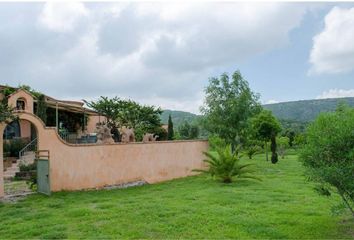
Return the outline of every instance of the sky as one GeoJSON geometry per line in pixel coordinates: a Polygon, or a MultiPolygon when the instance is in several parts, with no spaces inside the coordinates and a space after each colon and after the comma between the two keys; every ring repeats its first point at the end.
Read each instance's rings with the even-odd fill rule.
{"type": "Polygon", "coordinates": [[[55,98],[75,100],[96,100],[101,96],[129,98],[144,104],[160,106],[164,109],[180,110],[199,113],[199,107],[203,104],[204,90],[210,77],[217,77],[224,73],[232,73],[238,69],[254,91],[260,94],[262,103],[272,103],[296,100],[354,96],[354,3],[287,3],[283,2],[265,3],[219,2],[169,3],[149,2],[95,3],[64,2],[30,3],[11,3],[1,2],[0,7],[0,84],[7,84],[13,86],[24,84],[55,98]]]}

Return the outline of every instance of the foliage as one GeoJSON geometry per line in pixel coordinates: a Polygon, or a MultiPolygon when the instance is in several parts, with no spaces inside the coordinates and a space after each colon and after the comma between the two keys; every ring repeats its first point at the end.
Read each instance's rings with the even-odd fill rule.
{"type": "Polygon", "coordinates": [[[19,151],[23,149],[28,143],[28,141],[23,140],[25,139],[18,138],[20,139],[13,139],[5,141],[4,140],[3,149],[4,147],[4,152],[9,153],[9,157],[18,157],[19,155],[19,151]]]}
{"type": "Polygon", "coordinates": [[[350,97],[346,98],[334,98],[328,99],[306,100],[269,104],[263,105],[264,108],[272,111],[275,116],[279,119],[289,120],[300,123],[307,123],[313,121],[320,113],[325,112],[331,112],[335,111],[338,103],[340,102],[344,102],[350,106],[354,108],[354,97],[350,97]]]}
{"type": "Polygon", "coordinates": [[[187,121],[183,123],[183,124],[178,127],[179,139],[185,139],[183,140],[193,139],[197,139],[199,135],[199,127],[196,125],[189,124],[187,121]]]}
{"type": "Polygon", "coordinates": [[[261,143],[259,141],[255,140],[249,140],[246,146],[245,147],[245,151],[247,155],[250,158],[248,159],[252,159],[255,154],[260,153],[262,149],[261,147],[261,143]]]}
{"type": "Polygon", "coordinates": [[[252,121],[252,129],[253,133],[258,140],[263,140],[265,143],[266,159],[268,162],[267,145],[267,141],[271,141],[272,160],[272,164],[277,162],[276,143],[276,135],[281,131],[281,127],[280,124],[276,118],[272,115],[271,111],[267,110],[262,110],[259,114],[252,118],[251,123],[252,121]]]}
{"type": "Polygon", "coordinates": [[[207,159],[203,161],[208,164],[208,170],[197,170],[195,171],[206,173],[221,180],[224,183],[230,183],[237,178],[238,179],[245,178],[249,178],[259,180],[261,179],[250,174],[254,172],[254,171],[248,168],[253,164],[241,164],[240,162],[241,156],[238,155],[238,151],[232,152],[230,147],[232,146],[228,145],[225,147],[216,149],[216,154],[213,152],[204,152],[207,159]]]}
{"type": "Polygon", "coordinates": [[[20,85],[16,88],[8,86],[6,86],[2,89],[2,93],[5,95],[5,99],[6,98],[10,95],[15,92],[19,89],[21,89],[25,90],[30,93],[31,93],[37,100],[39,96],[43,94],[31,88],[30,86],[26,85],[20,85]]]}
{"type": "Polygon", "coordinates": [[[37,99],[37,103],[36,114],[39,118],[41,118],[44,123],[46,124],[47,120],[47,105],[45,99],[45,95],[41,94],[40,94],[37,99]]]}
{"type": "Polygon", "coordinates": [[[278,162],[277,144],[276,143],[276,136],[274,133],[271,137],[271,150],[272,154],[271,158],[271,162],[274,164],[278,162]]]}
{"type": "Polygon", "coordinates": [[[36,170],[37,166],[37,164],[35,163],[31,163],[33,164],[20,164],[19,166],[20,172],[26,172],[36,170]]]}
{"type": "Polygon", "coordinates": [[[54,193],[49,197],[39,194],[33,194],[17,202],[5,203],[0,203],[0,236],[4,239],[104,239],[111,238],[118,239],[260,239],[291,239],[295,238],[310,239],[352,239],[354,220],[349,219],[347,214],[333,215],[328,209],[340,200],[336,193],[328,198],[323,198],[313,191],[314,183],[305,181],[303,166],[297,161],[297,156],[293,155],[280,162],[275,170],[273,166],[263,161],[264,155],[258,155],[252,160],[240,160],[246,162],[254,162],[257,170],[257,175],[263,179],[260,185],[256,182],[242,181],[229,184],[224,184],[214,181],[204,174],[160,183],[125,189],[120,189],[97,191],[65,191],[54,193]]]}
{"type": "Polygon", "coordinates": [[[261,107],[259,101],[259,97],[257,94],[253,93],[249,86],[247,81],[243,78],[240,72],[236,71],[231,78],[226,74],[221,75],[220,78],[213,78],[209,79],[209,85],[205,90],[205,98],[204,105],[201,109],[201,111],[205,116],[204,126],[210,133],[218,135],[231,145],[234,150],[237,143],[243,143],[246,136],[246,130],[249,123],[248,120],[260,111],[261,107]]]}
{"type": "Polygon", "coordinates": [[[174,138],[174,132],[172,119],[170,114],[168,120],[168,124],[167,139],[169,140],[173,140],[174,138]]]}
{"type": "Polygon", "coordinates": [[[311,179],[320,183],[331,185],[339,194],[342,198],[344,202],[351,211],[354,217],[354,129],[354,108],[344,107],[339,107],[335,113],[322,113],[309,127],[306,134],[307,142],[303,147],[301,154],[301,159],[304,165],[308,168],[308,173],[311,179]]]}
{"type": "Polygon", "coordinates": [[[164,124],[168,124],[170,114],[172,119],[174,128],[176,129],[182,124],[186,121],[190,123],[194,123],[202,116],[187,112],[181,111],[167,110],[163,110],[162,114],[160,115],[161,121],[164,124]]]}
{"type": "Polygon", "coordinates": [[[215,135],[210,135],[208,138],[209,145],[211,150],[215,150],[219,148],[223,148],[226,147],[227,144],[226,144],[225,140],[220,138],[219,136],[215,135]]]}
{"type": "Polygon", "coordinates": [[[14,110],[14,109],[9,107],[7,103],[3,102],[0,102],[0,123],[4,123],[2,122],[8,123],[16,119],[16,116],[13,114],[14,110]]]}
{"type": "Polygon", "coordinates": [[[305,143],[306,145],[306,135],[304,134],[296,134],[294,140],[293,145],[297,147],[302,147],[305,143]]]}
{"type": "Polygon", "coordinates": [[[283,158],[285,157],[286,149],[289,148],[290,139],[287,137],[280,137],[276,139],[278,146],[278,151],[281,157],[283,158]]]}
{"type": "Polygon", "coordinates": [[[163,141],[168,140],[168,134],[166,130],[162,127],[157,127],[153,132],[158,136],[157,141],[163,141]]]}
{"type": "MultiPolygon", "coordinates": [[[[154,131],[161,126],[160,114],[162,113],[162,110],[153,106],[149,106],[141,105],[131,100],[124,100],[117,97],[111,98],[104,97],[100,96],[102,97],[97,101],[85,102],[88,106],[92,108],[99,113],[106,116],[108,125],[111,129],[118,128],[124,126],[132,128],[138,133],[155,133],[154,131]]],[[[140,134],[139,136],[142,138],[142,134],[140,134]]]]}

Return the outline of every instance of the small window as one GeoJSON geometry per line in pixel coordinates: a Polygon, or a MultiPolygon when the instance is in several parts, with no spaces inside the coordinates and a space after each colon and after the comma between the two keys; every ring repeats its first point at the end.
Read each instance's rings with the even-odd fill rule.
{"type": "Polygon", "coordinates": [[[16,106],[17,110],[25,110],[25,101],[20,99],[18,101],[17,99],[16,106]]]}

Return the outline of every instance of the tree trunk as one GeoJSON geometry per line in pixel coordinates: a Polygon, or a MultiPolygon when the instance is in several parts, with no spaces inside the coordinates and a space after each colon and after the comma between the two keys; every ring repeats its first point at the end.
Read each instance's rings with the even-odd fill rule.
{"type": "Polygon", "coordinates": [[[278,157],[276,149],[277,148],[276,143],[276,137],[274,133],[271,138],[271,149],[272,153],[271,162],[274,164],[278,162],[278,157]]]}
{"type": "Polygon", "coordinates": [[[265,149],[266,157],[266,161],[269,161],[268,154],[267,141],[265,141],[265,149]]]}

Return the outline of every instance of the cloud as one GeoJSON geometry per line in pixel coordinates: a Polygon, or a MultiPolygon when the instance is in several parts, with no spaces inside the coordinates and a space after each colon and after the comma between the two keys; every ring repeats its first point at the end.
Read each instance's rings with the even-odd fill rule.
{"type": "Polygon", "coordinates": [[[325,91],[320,95],[315,98],[318,99],[335,98],[353,97],[354,97],[354,89],[350,89],[346,90],[342,89],[331,89],[327,91],[325,91]]]}
{"type": "Polygon", "coordinates": [[[54,31],[63,32],[73,31],[79,21],[83,17],[88,16],[89,12],[87,8],[82,3],[76,2],[47,2],[44,6],[42,11],[39,17],[39,23],[50,30],[54,31]]]}
{"type": "Polygon", "coordinates": [[[311,51],[309,60],[312,65],[309,74],[323,74],[328,73],[332,74],[339,73],[344,73],[352,71],[354,67],[354,8],[345,9],[345,8],[334,7],[326,16],[324,21],[325,25],[324,30],[313,38],[313,46],[311,51]]]}
{"type": "Polygon", "coordinates": [[[279,103],[279,101],[271,99],[271,100],[266,101],[264,104],[272,104],[279,103]]]}
{"type": "Polygon", "coordinates": [[[289,31],[299,26],[306,9],[303,5],[298,4],[266,3],[262,4],[228,3],[195,3],[191,4],[147,3],[59,3],[52,2],[44,4],[35,3],[17,6],[9,9],[0,3],[0,72],[3,79],[10,85],[27,84],[53,97],[71,99],[94,98],[102,95],[128,97],[146,103],[160,105],[164,107],[198,112],[199,106],[202,102],[202,92],[208,78],[215,75],[216,70],[224,72],[225,67],[239,64],[254,56],[287,45],[289,31]],[[24,10],[18,11],[19,6],[24,10]]]}

